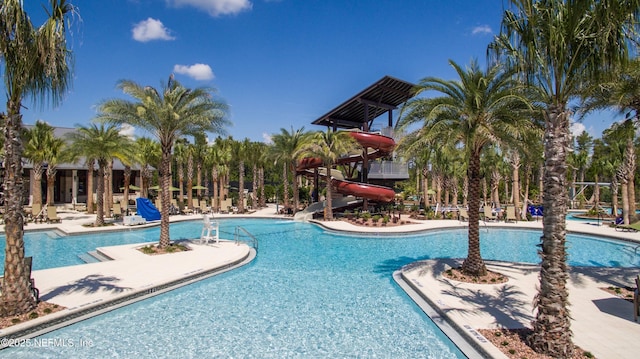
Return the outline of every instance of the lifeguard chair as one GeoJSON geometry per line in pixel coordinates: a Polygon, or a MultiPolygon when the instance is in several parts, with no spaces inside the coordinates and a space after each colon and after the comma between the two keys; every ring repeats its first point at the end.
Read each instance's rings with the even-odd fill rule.
{"type": "Polygon", "coordinates": [[[201,234],[200,243],[203,244],[207,244],[211,241],[217,243],[219,242],[219,225],[217,221],[212,220],[210,215],[207,214],[203,216],[203,226],[201,234]]]}

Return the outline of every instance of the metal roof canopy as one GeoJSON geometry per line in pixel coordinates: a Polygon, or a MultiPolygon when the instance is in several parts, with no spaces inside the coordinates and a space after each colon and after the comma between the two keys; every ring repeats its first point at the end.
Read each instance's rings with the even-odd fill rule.
{"type": "Polygon", "coordinates": [[[348,129],[359,128],[365,131],[369,130],[374,120],[386,112],[388,112],[389,127],[393,126],[392,115],[392,111],[415,95],[413,91],[415,85],[389,76],[386,76],[329,112],[311,123],[315,125],[322,125],[334,128],[344,128],[348,129]]]}

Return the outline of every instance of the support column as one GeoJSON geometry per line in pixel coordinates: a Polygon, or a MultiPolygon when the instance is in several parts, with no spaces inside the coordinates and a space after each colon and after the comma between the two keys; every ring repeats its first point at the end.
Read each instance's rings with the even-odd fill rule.
{"type": "Polygon", "coordinates": [[[75,211],[77,200],[79,183],[78,174],[76,169],[72,170],[72,200],[71,198],[73,208],[75,211]]]}

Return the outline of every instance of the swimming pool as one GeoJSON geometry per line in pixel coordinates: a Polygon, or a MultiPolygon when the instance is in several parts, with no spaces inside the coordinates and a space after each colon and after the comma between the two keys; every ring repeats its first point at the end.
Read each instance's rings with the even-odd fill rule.
{"type": "MultiPolygon", "coordinates": [[[[13,358],[30,357],[203,357],[416,357],[445,358],[464,357],[392,280],[392,273],[404,265],[421,259],[466,256],[467,235],[465,229],[389,237],[346,236],[327,232],[311,224],[286,221],[233,219],[220,221],[222,232],[231,232],[236,225],[241,225],[258,238],[260,245],[258,257],[249,265],[67,327],[43,336],[51,339],[91,340],[92,347],[9,348],[0,352],[13,358]]],[[[640,261],[631,244],[569,235],[569,262],[573,265],[602,266],[640,266],[640,261]]],[[[539,261],[536,252],[540,231],[482,230],[483,258],[535,263],[539,261]]],[[[201,222],[171,224],[173,239],[199,236],[201,222]]],[[[122,236],[134,235],[153,238],[157,228],[137,231],[122,236]]],[[[97,237],[75,238],[71,241],[73,247],[97,237]]],[[[66,240],[54,239],[60,245],[66,240]]]]}

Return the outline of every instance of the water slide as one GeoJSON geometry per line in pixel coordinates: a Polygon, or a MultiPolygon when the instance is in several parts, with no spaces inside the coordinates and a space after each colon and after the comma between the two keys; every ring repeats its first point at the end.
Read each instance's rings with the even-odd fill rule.
{"type": "MultiPolygon", "coordinates": [[[[387,187],[345,180],[339,171],[332,170],[331,177],[332,183],[338,193],[349,196],[350,195],[380,202],[390,202],[394,200],[395,193],[392,189],[387,187]]],[[[391,153],[395,146],[395,142],[392,138],[378,134],[359,131],[349,131],[349,134],[361,145],[368,150],[367,154],[369,159],[373,159],[385,156],[391,153]]],[[[306,158],[301,160],[297,168],[297,172],[305,172],[322,166],[321,160],[317,158],[306,158]]],[[[363,161],[363,154],[357,154],[339,159],[337,164],[343,164],[363,161]]],[[[320,175],[326,176],[326,170],[320,171],[320,175]]]]}

